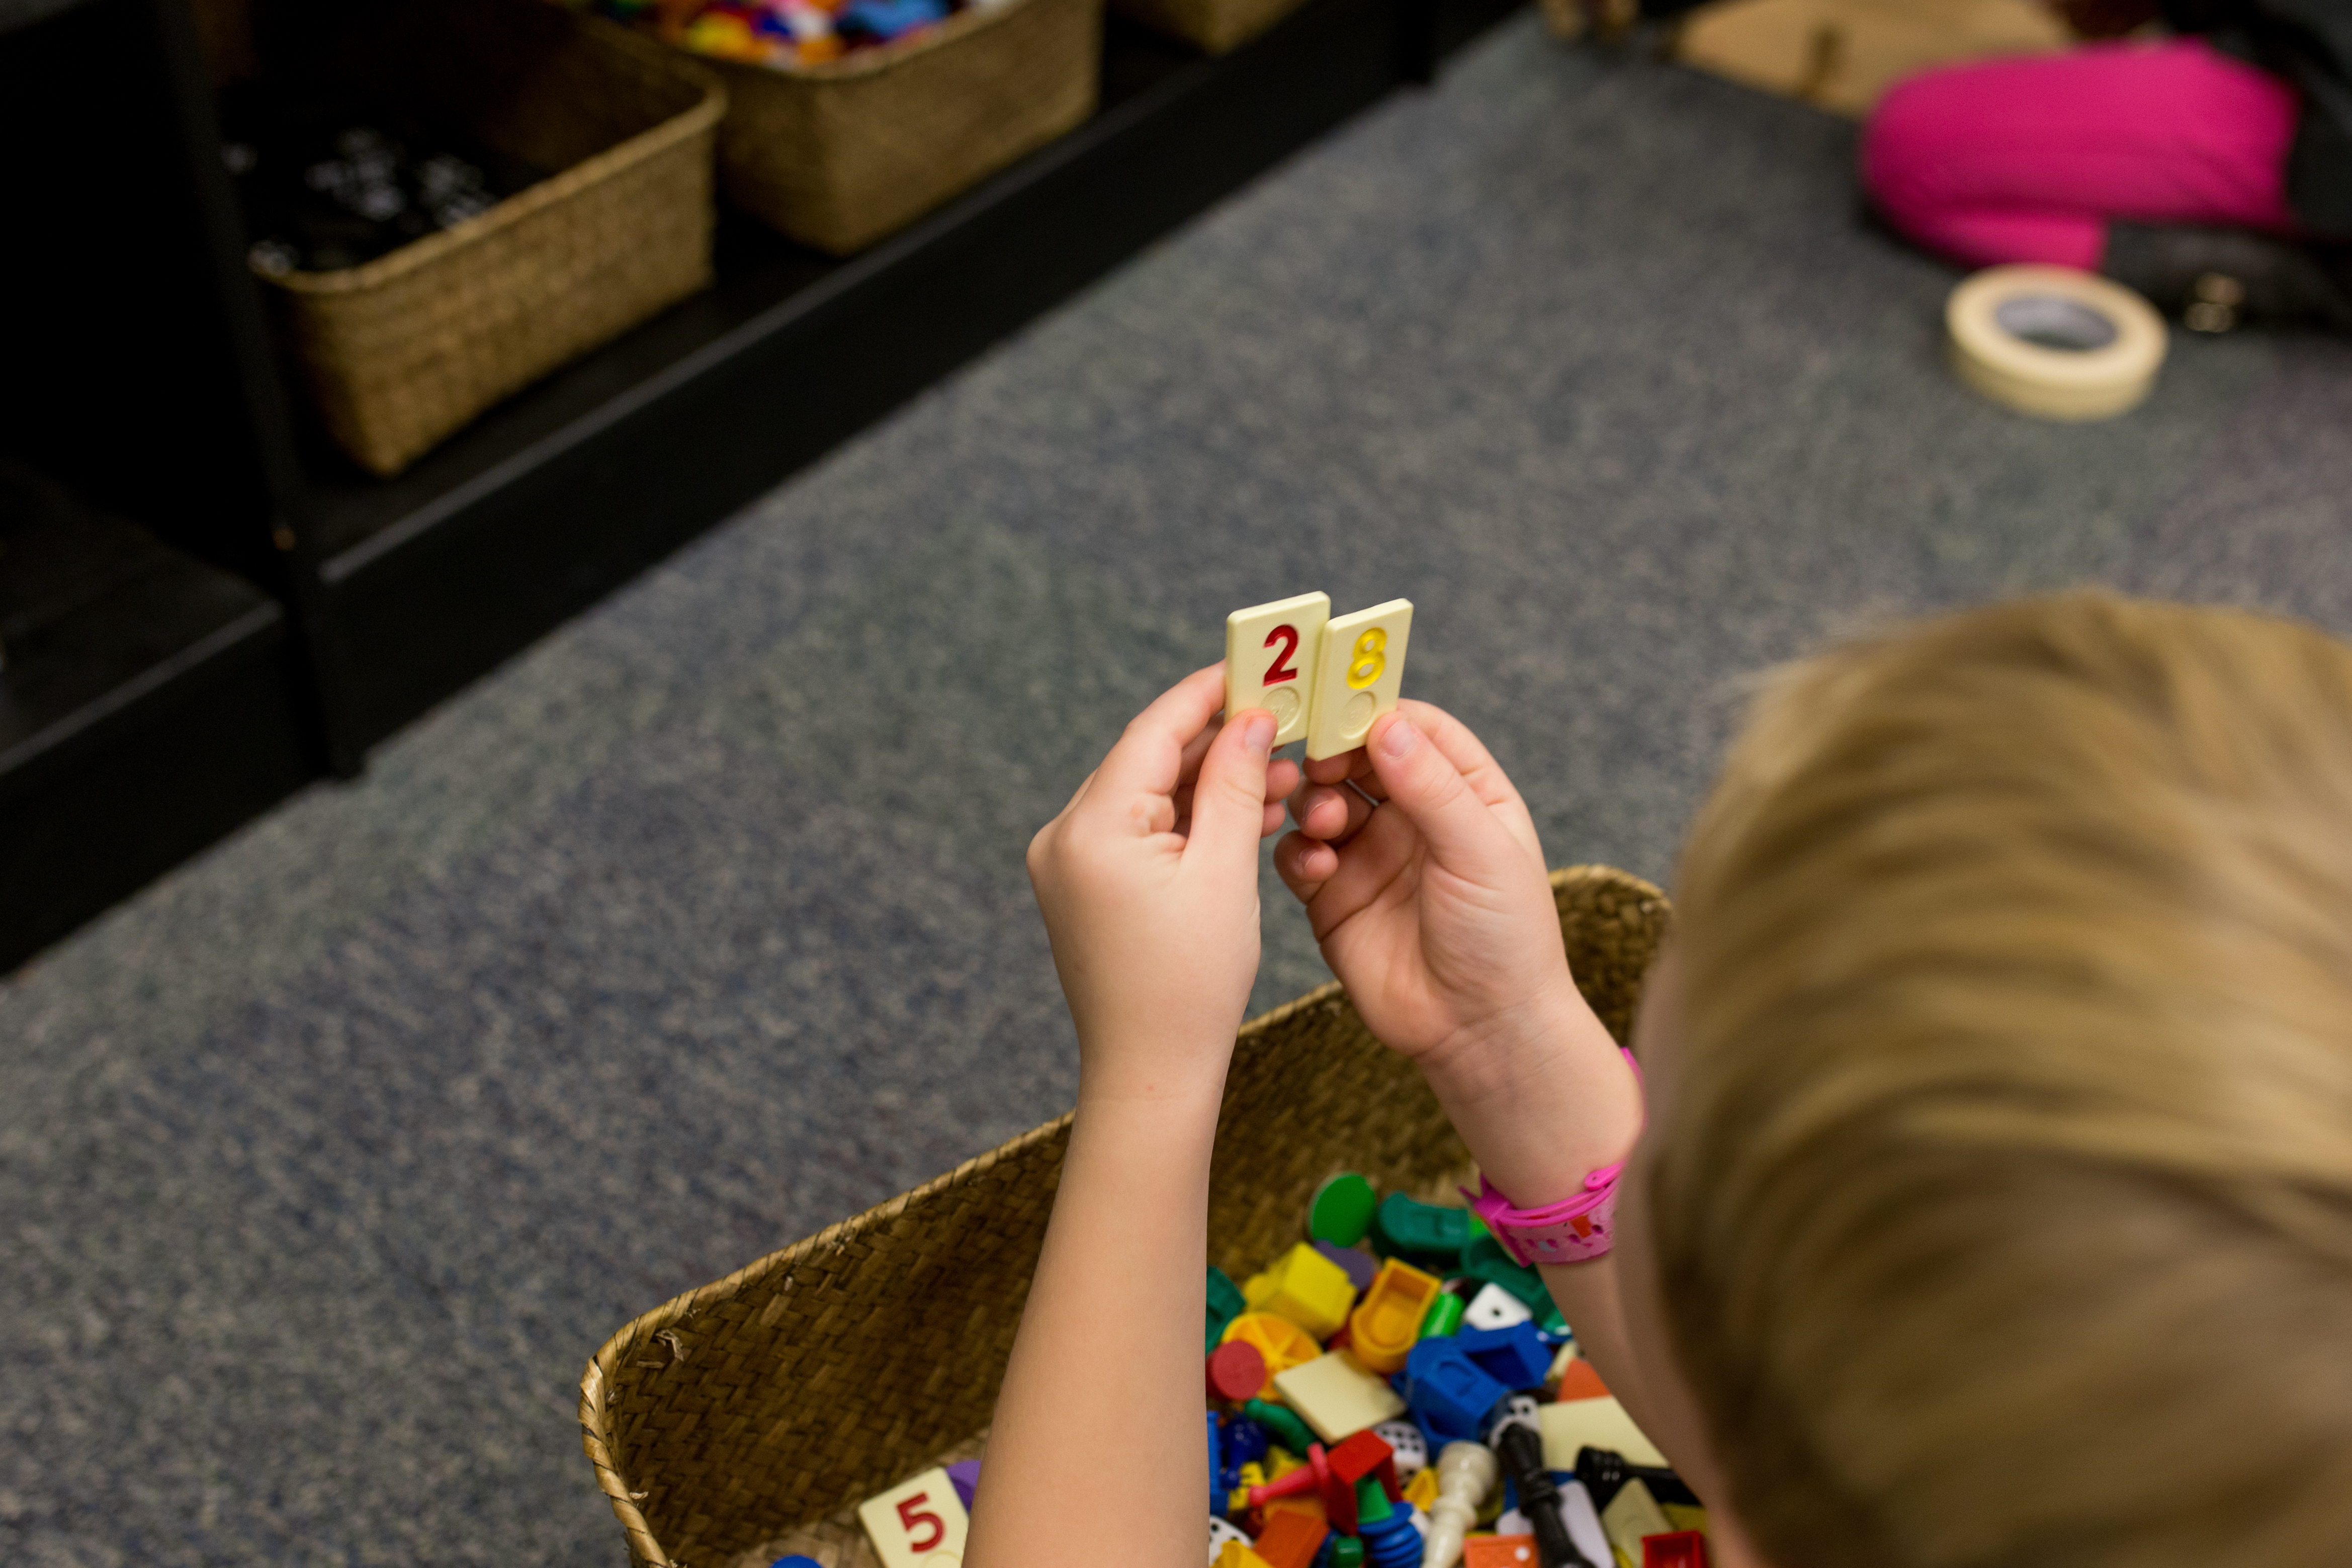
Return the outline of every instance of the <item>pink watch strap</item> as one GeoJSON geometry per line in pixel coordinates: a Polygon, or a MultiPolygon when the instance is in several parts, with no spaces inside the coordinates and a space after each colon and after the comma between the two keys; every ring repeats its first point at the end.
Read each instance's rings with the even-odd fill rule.
{"type": "MultiPolygon", "coordinates": [[[[1621,1162],[1590,1172],[1578,1193],[1567,1199],[1533,1211],[1516,1207],[1482,1175],[1480,1191],[1474,1194],[1464,1189],[1464,1195],[1507,1251],[1522,1265],[1574,1263],[1598,1258],[1610,1251],[1615,1239],[1614,1213],[1618,1184],[1626,1164],[1621,1162]]],[[[1639,1080],[1639,1068],[1629,1050],[1624,1055],[1639,1080]]]]}

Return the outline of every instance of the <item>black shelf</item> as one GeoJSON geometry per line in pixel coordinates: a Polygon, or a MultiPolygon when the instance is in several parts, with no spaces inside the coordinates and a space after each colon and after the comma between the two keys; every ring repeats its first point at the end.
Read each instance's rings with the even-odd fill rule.
{"type": "Polygon", "coordinates": [[[863,255],[834,261],[722,212],[714,287],[496,407],[392,481],[367,477],[326,443],[287,397],[249,276],[188,0],[0,0],[0,127],[78,111],[110,162],[105,182],[65,161],[22,161],[36,209],[72,213],[120,250],[13,266],[0,344],[37,373],[16,380],[7,448],[69,483],[81,581],[106,584],[29,638],[0,678],[1,969],[24,957],[320,773],[355,773],[371,745],[1201,210],[1396,88],[1433,74],[1435,56],[1514,7],[1500,0],[1318,0],[1235,53],[1208,59],[1114,21],[1107,35],[1102,110],[1072,133],[863,255]],[[140,460],[121,461],[126,436],[105,421],[123,398],[140,460]],[[21,301],[60,290],[72,311],[28,311],[21,301]],[[88,106],[136,100],[140,109],[106,122],[88,106]],[[148,371],[124,389],[122,363],[148,371]]]}

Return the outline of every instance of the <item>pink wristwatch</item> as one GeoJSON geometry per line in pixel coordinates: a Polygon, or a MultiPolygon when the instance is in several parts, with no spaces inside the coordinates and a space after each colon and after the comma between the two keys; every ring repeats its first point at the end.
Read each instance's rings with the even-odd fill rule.
{"type": "MultiPolygon", "coordinates": [[[[1589,1173],[1576,1195],[1533,1211],[1516,1207],[1482,1175],[1479,1193],[1462,1189],[1471,1206],[1508,1253],[1522,1265],[1574,1263],[1597,1258],[1611,1251],[1614,1239],[1613,1216],[1618,1184],[1626,1163],[1621,1161],[1589,1173]]],[[[1639,1077],[1639,1068],[1629,1050],[1624,1057],[1639,1077]]]]}

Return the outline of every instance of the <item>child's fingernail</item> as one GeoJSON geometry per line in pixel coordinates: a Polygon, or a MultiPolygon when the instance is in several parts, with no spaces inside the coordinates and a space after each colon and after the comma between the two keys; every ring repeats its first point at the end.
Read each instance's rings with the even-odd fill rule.
{"type": "Polygon", "coordinates": [[[1248,721],[1244,731],[1244,745],[1254,754],[1263,755],[1270,752],[1276,724],[1271,716],[1263,714],[1248,721]]]}
{"type": "Polygon", "coordinates": [[[1383,732],[1381,742],[1384,753],[1391,758],[1400,759],[1408,755],[1419,745],[1421,737],[1408,720],[1399,716],[1392,721],[1383,732]]]}

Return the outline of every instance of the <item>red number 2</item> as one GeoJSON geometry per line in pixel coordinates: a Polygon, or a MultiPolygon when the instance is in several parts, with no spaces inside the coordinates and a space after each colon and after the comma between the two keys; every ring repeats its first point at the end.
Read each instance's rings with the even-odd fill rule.
{"type": "Polygon", "coordinates": [[[936,1514],[919,1507],[928,1501],[928,1492],[922,1492],[899,1501],[897,1508],[903,1527],[908,1531],[909,1549],[918,1553],[929,1552],[941,1543],[946,1532],[943,1521],[936,1514]],[[927,1523],[932,1528],[929,1540],[918,1541],[913,1538],[918,1523],[927,1523]]]}
{"type": "Polygon", "coordinates": [[[1299,672],[1288,662],[1295,655],[1300,637],[1298,631],[1290,625],[1279,625],[1273,628],[1266,637],[1264,646],[1271,648],[1278,641],[1284,642],[1284,649],[1265,672],[1263,684],[1268,686],[1297,679],[1299,672]]]}

